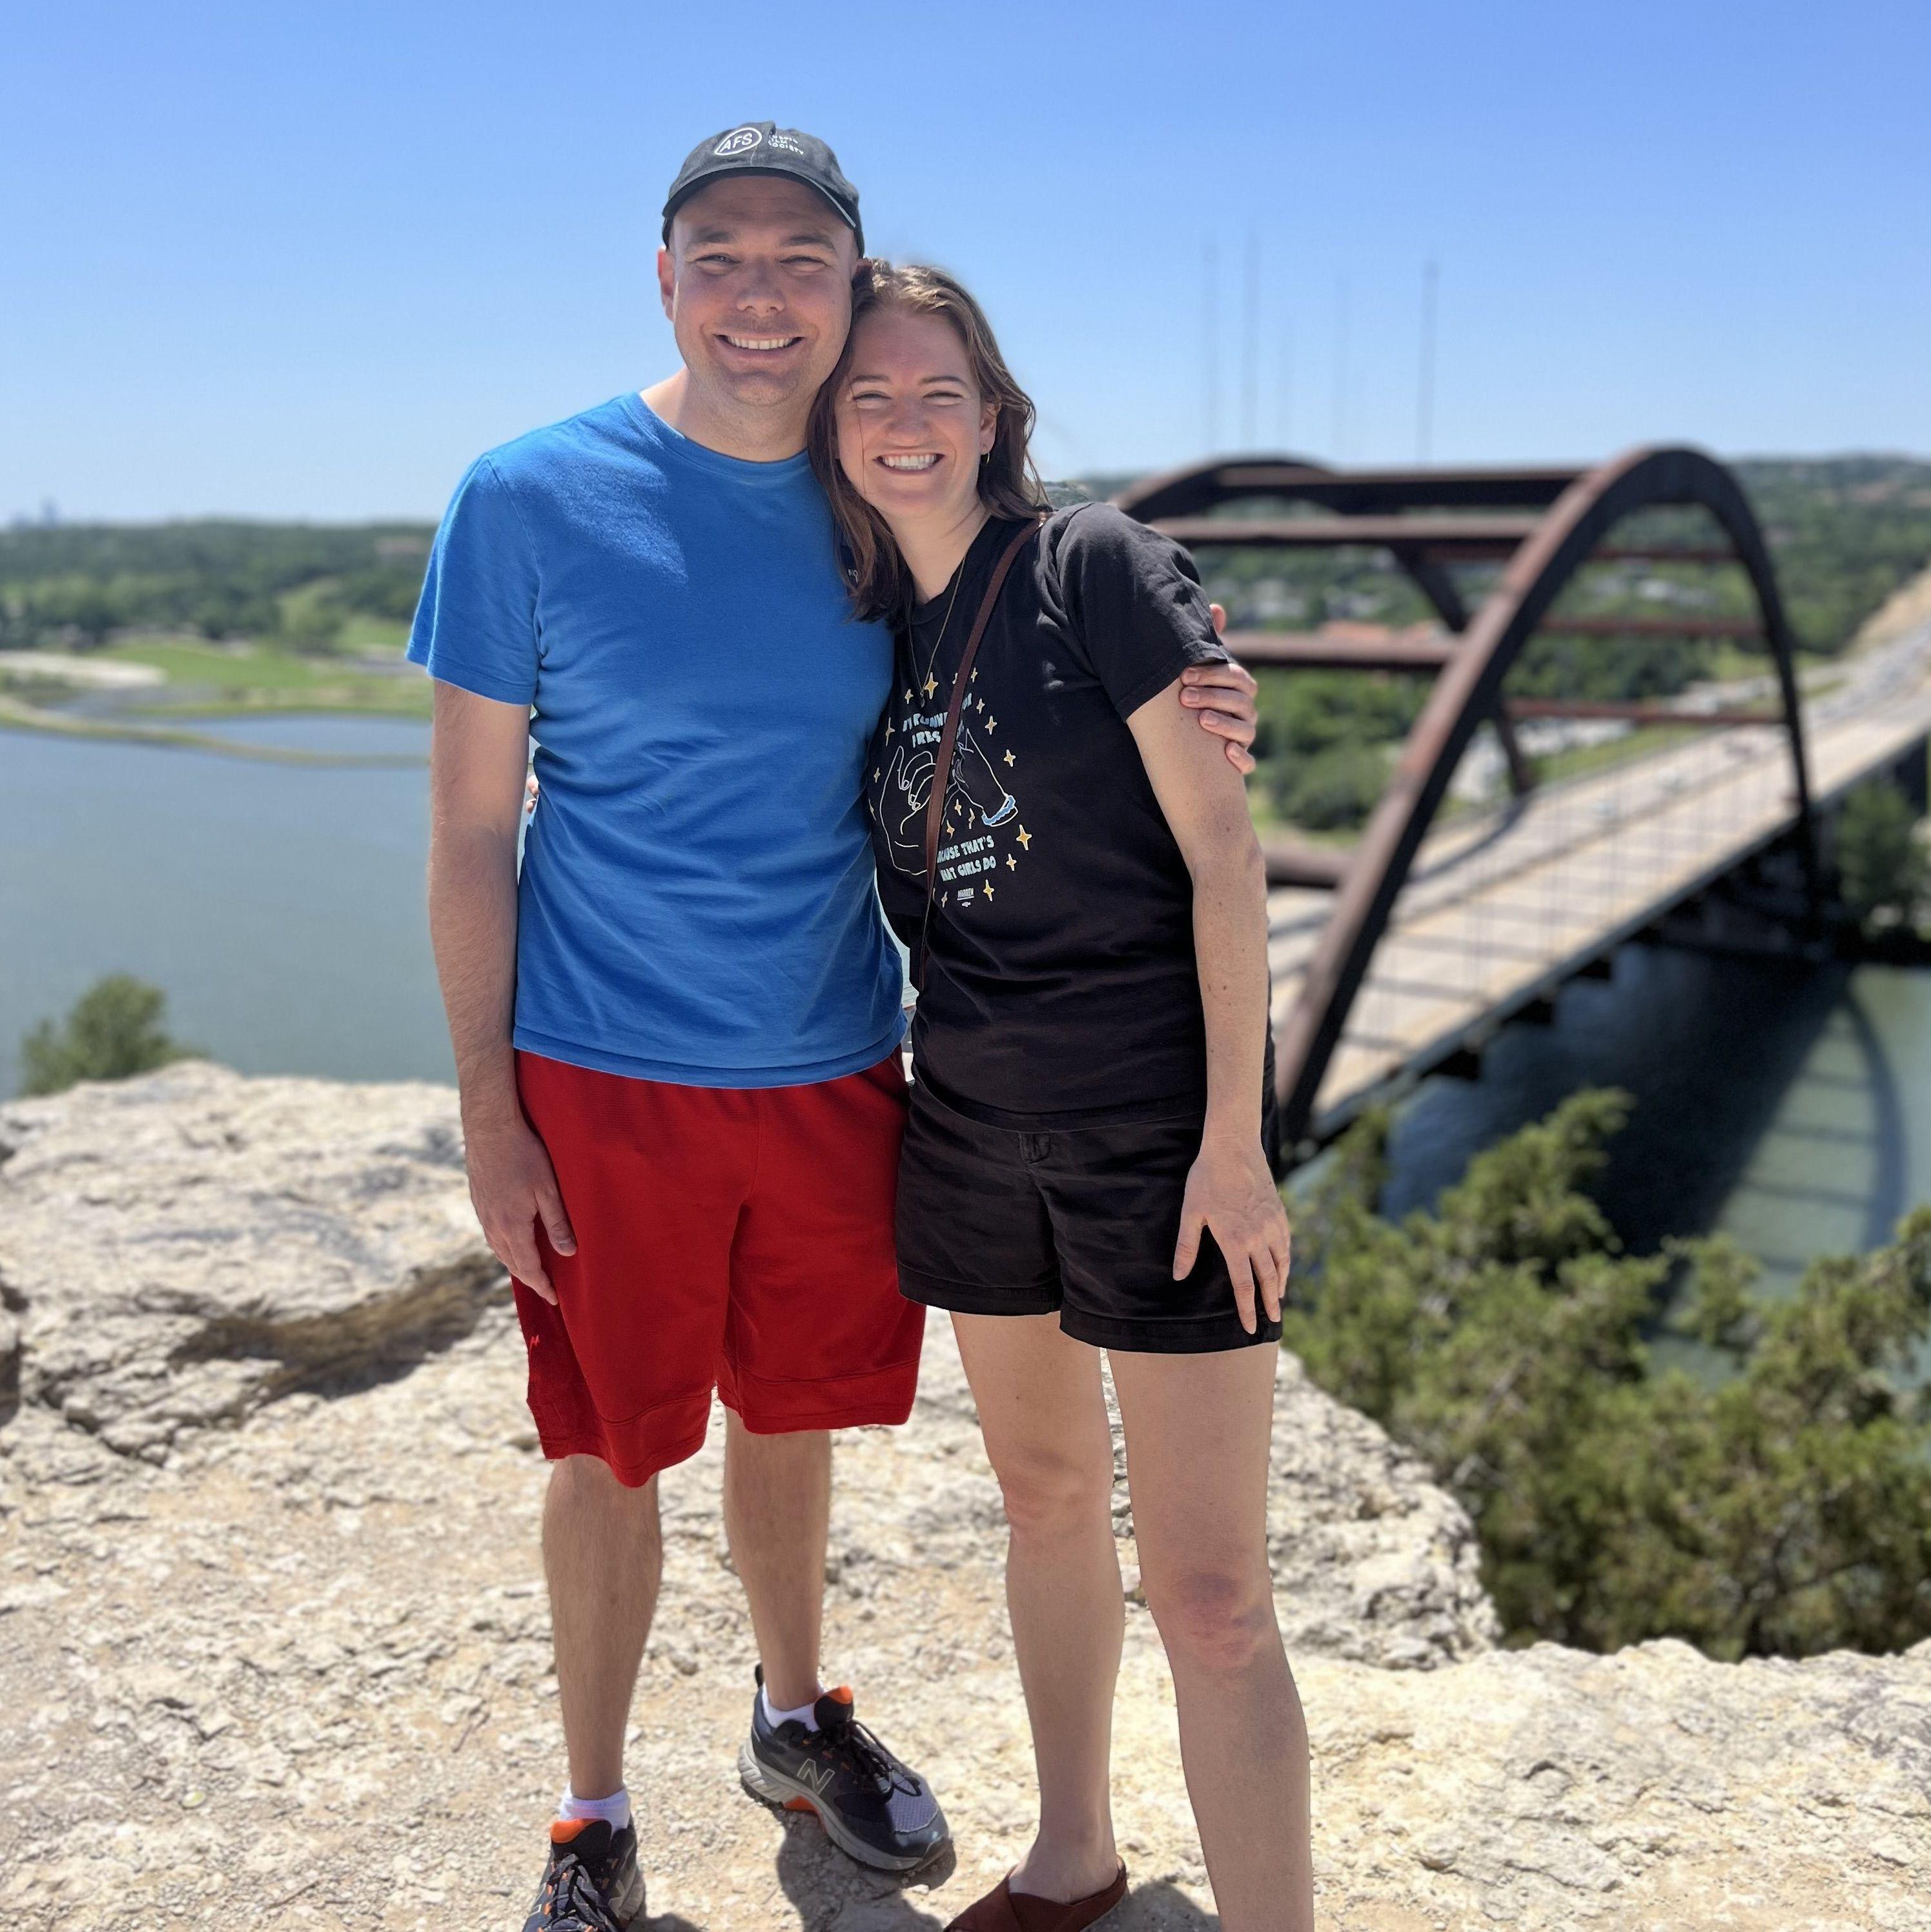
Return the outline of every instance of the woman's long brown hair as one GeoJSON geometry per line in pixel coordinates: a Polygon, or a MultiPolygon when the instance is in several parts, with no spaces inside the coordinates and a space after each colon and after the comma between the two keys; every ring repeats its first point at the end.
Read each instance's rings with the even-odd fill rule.
{"type": "Polygon", "coordinates": [[[981,464],[978,485],[980,498],[996,518],[1028,519],[1049,506],[1032,459],[1029,444],[1036,415],[1034,403],[1014,379],[980,304],[954,278],[939,268],[869,260],[861,262],[854,280],[851,334],[837,367],[818,392],[809,424],[808,448],[812,464],[832,508],[845,555],[845,571],[857,616],[866,620],[898,614],[915,601],[911,577],[886,523],[847,478],[838,459],[836,400],[848,374],[859,324],[867,314],[881,308],[943,317],[956,332],[966,350],[981,399],[997,406],[993,446],[981,464]]]}

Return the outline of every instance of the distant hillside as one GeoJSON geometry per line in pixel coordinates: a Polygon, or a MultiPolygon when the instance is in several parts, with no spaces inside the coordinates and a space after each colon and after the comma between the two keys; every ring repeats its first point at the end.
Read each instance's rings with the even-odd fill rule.
{"type": "MultiPolygon", "coordinates": [[[[1820,459],[1746,458],[1732,463],[1764,526],[1792,622],[1803,647],[1823,653],[1839,650],[1896,587],[1931,563],[1931,462],[1897,457],[1857,455],[1820,459]]],[[[1400,624],[1424,620],[1430,614],[1385,556],[1365,552],[1340,555],[1270,554],[1210,559],[1212,586],[1246,622],[1299,626],[1337,618],[1400,624]]],[[[1137,478],[1120,472],[1080,478],[1074,487],[1098,500],[1112,496],[1137,478]]]]}
{"type": "Polygon", "coordinates": [[[98,645],[116,632],[191,632],[211,640],[245,638],[319,652],[332,649],[354,616],[404,622],[414,610],[433,526],[397,523],[350,526],[206,520],[133,526],[35,526],[0,530],[0,647],[47,644],[98,645]]]}
{"type": "Polygon", "coordinates": [[[1902,458],[1853,456],[1822,460],[1746,459],[1733,465],[1765,530],[1783,594],[1800,640],[1812,650],[1838,650],[1900,584],[1931,564],[1931,463],[1902,458]]]}
{"type": "MultiPolygon", "coordinates": [[[[63,644],[86,648],[128,631],[191,632],[216,640],[240,638],[321,654],[369,631],[357,618],[398,626],[412,614],[433,530],[427,524],[312,525],[205,520],[143,525],[34,526],[0,530],[0,648],[63,644]]],[[[1857,456],[1820,460],[1748,459],[1735,466],[1766,527],[1799,638],[1812,650],[1835,651],[1899,584],[1931,562],[1931,464],[1898,458],[1857,456]]],[[[1209,560],[1213,586],[1244,623],[1303,625],[1339,618],[1405,624],[1428,614],[1385,556],[1356,551],[1335,556],[1255,554],[1209,560]]],[[[1109,496],[1134,478],[1115,473],[1083,478],[1055,494],[1109,496]]],[[[1737,592],[1683,586],[1685,602],[1708,598],[1716,609],[1737,592]]]]}

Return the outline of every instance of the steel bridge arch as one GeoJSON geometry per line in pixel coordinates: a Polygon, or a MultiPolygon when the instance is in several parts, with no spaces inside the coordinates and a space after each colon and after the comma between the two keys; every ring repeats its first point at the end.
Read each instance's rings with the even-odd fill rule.
{"type": "MultiPolygon", "coordinates": [[[[1240,521],[1202,518],[1206,510],[1259,497],[1302,501],[1339,512],[1329,534],[1303,528],[1316,544],[1374,544],[1389,551],[1456,638],[1429,658],[1377,658],[1371,646],[1355,654],[1365,668],[1439,664],[1429,696],[1353,850],[1328,879],[1336,894],[1296,1000],[1275,1039],[1283,1150],[1305,1143],[1323,1077],[1410,870],[1476,728],[1486,719],[1499,725],[1519,790],[1524,768],[1507,732],[1502,682],[1554,602],[1615,526],[1637,512],[1659,506],[1697,506],[1713,515],[1729,542],[1727,554],[1695,554],[1705,561],[1734,562],[1746,573],[1758,606],[1758,628],[1776,669],[1782,718],[1789,746],[1798,845],[1813,915],[1820,901],[1821,881],[1791,634],[1761,530],[1740,484],[1725,466],[1694,447],[1638,447],[1590,470],[1340,471],[1296,458],[1226,457],[1151,479],[1114,500],[1128,514],[1166,527],[1183,543],[1240,545],[1240,521]],[[1500,580],[1471,616],[1440,560],[1443,554],[1507,556],[1500,580]],[[1499,525],[1404,519],[1407,511],[1501,506],[1539,508],[1543,514],[1506,545],[1499,525]]],[[[1294,526],[1275,525],[1261,541],[1294,541],[1294,526]]],[[[1668,557],[1669,549],[1617,553],[1668,557]]]]}

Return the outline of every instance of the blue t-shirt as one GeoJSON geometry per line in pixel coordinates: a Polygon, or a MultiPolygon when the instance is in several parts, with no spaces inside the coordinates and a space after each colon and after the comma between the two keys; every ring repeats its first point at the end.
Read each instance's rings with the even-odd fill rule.
{"type": "Polygon", "coordinates": [[[855,622],[836,567],[830,510],[803,456],[765,464],[731,458],[683,438],[632,393],[515,441],[480,458],[461,483],[436,538],[408,652],[435,678],[498,701],[530,706],[541,799],[527,836],[519,892],[515,1045],[533,1053],[621,1075],[706,1087],[758,1088],[824,1081],[874,1064],[900,1042],[901,965],[878,910],[860,783],[867,744],[889,692],[893,652],[884,627],[855,622]]]}

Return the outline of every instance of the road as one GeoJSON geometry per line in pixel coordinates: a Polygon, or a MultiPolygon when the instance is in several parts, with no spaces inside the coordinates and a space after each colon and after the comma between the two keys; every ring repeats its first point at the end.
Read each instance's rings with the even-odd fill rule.
{"type": "MultiPolygon", "coordinates": [[[[1777,725],[1716,728],[1489,808],[1464,813],[1426,838],[1323,1076],[1315,1108],[1315,1130],[1323,1136],[1392,1082],[1485,1034],[1497,1018],[1554,985],[1775,838],[1791,824],[1794,808],[1787,740],[1777,725]]],[[[1931,729],[1931,622],[1833,665],[1829,688],[1803,700],[1812,792],[1825,806],[1931,729]]],[[[1277,1029],[1296,1001],[1333,898],[1327,892],[1286,887],[1269,898],[1277,1029]]],[[[1694,694],[1683,708],[1715,709],[1774,692],[1767,680],[1752,680],[1694,694]]]]}

